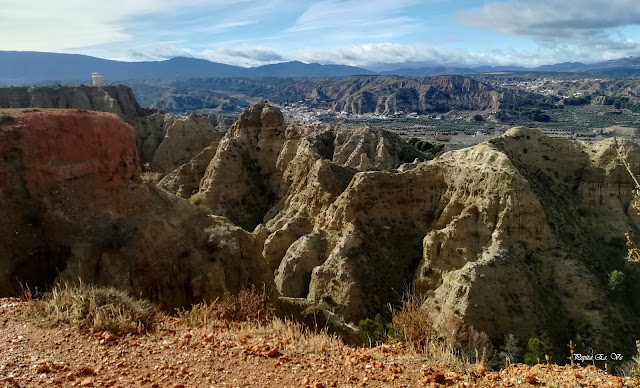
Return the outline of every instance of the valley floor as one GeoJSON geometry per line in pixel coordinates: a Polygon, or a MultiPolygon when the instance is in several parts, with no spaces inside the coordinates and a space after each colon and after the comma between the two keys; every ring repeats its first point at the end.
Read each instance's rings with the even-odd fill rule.
{"type": "Polygon", "coordinates": [[[118,336],[106,333],[91,333],[64,326],[54,327],[27,315],[29,304],[15,299],[0,299],[0,387],[60,386],[65,387],[208,387],[410,387],[433,386],[470,387],[508,387],[531,386],[564,387],[613,387],[636,386],[632,380],[615,377],[593,367],[526,366],[518,364],[498,372],[488,372],[481,366],[471,365],[468,369],[447,367],[428,361],[407,350],[400,344],[361,349],[350,348],[325,335],[300,336],[290,325],[280,322],[262,328],[245,326],[198,329],[189,328],[175,318],[163,317],[157,329],[152,334],[118,336]]]}

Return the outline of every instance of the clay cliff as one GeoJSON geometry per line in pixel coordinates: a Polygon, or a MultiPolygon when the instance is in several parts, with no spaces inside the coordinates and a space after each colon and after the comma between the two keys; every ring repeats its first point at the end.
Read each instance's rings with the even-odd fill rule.
{"type": "Polygon", "coordinates": [[[136,144],[141,165],[148,165],[150,170],[164,175],[188,161],[213,142],[218,140],[222,137],[209,120],[194,114],[181,116],[151,109],[144,109],[139,106],[131,88],[120,85],[102,87],[76,86],[32,87],[20,87],[0,88],[0,108],[56,108],[86,110],[115,113],[136,129],[136,144]]]}
{"type": "Polygon", "coordinates": [[[111,285],[152,300],[170,311],[203,299],[211,300],[240,290],[250,284],[273,284],[272,276],[260,262],[255,237],[220,217],[214,218],[172,195],[140,182],[134,129],[112,114],[71,110],[46,109],[38,111],[2,110],[2,114],[12,115],[18,122],[0,124],[0,203],[3,215],[0,226],[3,242],[0,247],[0,294],[6,295],[19,292],[20,284],[45,291],[56,278],[102,285],[111,285]]]}
{"type": "Polygon", "coordinates": [[[292,177],[290,172],[292,160],[311,151],[312,156],[302,161],[305,165],[319,159],[327,159],[324,163],[334,164],[361,170],[396,168],[402,164],[416,159],[424,160],[424,156],[398,137],[389,133],[366,128],[349,129],[338,127],[305,128],[292,125],[286,126],[281,112],[264,101],[245,110],[236,124],[232,126],[222,140],[214,143],[189,162],[166,176],[160,183],[163,187],[185,198],[194,194],[193,201],[218,215],[222,215],[250,231],[276,214],[289,194],[292,177]]]}
{"type": "MultiPolygon", "coordinates": [[[[276,289],[285,297],[302,298],[321,305],[352,321],[384,311],[412,281],[417,291],[430,295],[425,306],[438,324],[444,324],[454,316],[497,339],[508,333],[524,338],[538,336],[550,344],[562,344],[577,334],[602,347],[625,346],[622,339],[639,333],[629,304],[611,298],[607,290],[608,272],[624,267],[624,231],[638,232],[637,218],[630,209],[634,184],[617,157],[616,145],[612,140],[589,145],[544,136],[539,130],[513,129],[500,138],[474,147],[449,153],[402,173],[371,171],[370,164],[378,154],[389,155],[392,148],[368,129],[353,130],[285,128],[278,111],[262,103],[245,111],[242,118],[219,144],[204,174],[201,169],[206,163],[195,160],[189,166],[198,164],[203,178],[193,202],[214,214],[223,215],[265,241],[260,256],[273,271],[276,289]]],[[[637,145],[621,142],[622,152],[636,169],[639,165],[637,145]]],[[[392,158],[381,158],[397,168],[392,158]]]]}
{"type": "Polygon", "coordinates": [[[505,334],[542,338],[553,356],[561,355],[568,340],[578,336],[602,351],[628,348],[640,331],[632,300],[616,298],[608,291],[608,274],[615,269],[633,273],[623,259],[626,253],[623,232],[638,237],[640,219],[632,208],[634,184],[618,157],[619,150],[637,173],[640,168],[640,150],[633,143],[611,140],[590,144],[544,136],[538,129],[514,128],[501,137],[467,149],[449,152],[434,160],[395,170],[416,156],[409,145],[391,134],[366,128],[317,127],[307,128],[285,123],[279,110],[263,102],[247,108],[227,133],[166,176],[159,185],[168,191],[138,182],[133,129],[111,115],[83,112],[10,112],[18,117],[18,124],[5,124],[0,131],[2,148],[0,202],[10,213],[0,224],[12,243],[0,246],[2,283],[17,287],[15,279],[42,285],[50,284],[59,269],[62,277],[80,277],[89,282],[114,285],[171,307],[230,294],[249,284],[263,284],[276,295],[301,304],[331,310],[351,322],[386,311],[409,285],[428,297],[423,307],[441,327],[455,319],[486,332],[498,344],[505,334]],[[92,143],[86,154],[74,154],[75,148],[63,144],[92,143]],[[112,138],[127,146],[110,144],[112,138]]]}

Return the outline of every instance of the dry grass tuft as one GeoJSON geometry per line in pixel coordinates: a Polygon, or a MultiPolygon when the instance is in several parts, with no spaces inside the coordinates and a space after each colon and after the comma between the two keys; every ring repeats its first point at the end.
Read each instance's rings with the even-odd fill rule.
{"type": "Polygon", "coordinates": [[[204,194],[198,192],[190,196],[188,199],[189,204],[193,205],[194,206],[198,206],[203,202],[204,198],[204,194]]]}
{"type": "Polygon", "coordinates": [[[474,364],[487,364],[492,362],[495,352],[490,340],[486,333],[476,330],[472,327],[466,327],[459,318],[452,316],[442,324],[436,326],[428,311],[421,307],[427,298],[412,291],[407,291],[403,296],[401,304],[398,308],[391,308],[392,318],[392,324],[395,339],[406,343],[409,350],[425,356],[434,361],[453,366],[467,367],[474,364]]]}
{"type": "Polygon", "coordinates": [[[265,290],[259,291],[254,287],[242,290],[236,295],[230,296],[221,301],[217,300],[210,303],[204,302],[195,305],[189,310],[182,309],[177,311],[177,316],[183,324],[192,327],[230,326],[231,323],[251,322],[252,323],[265,324],[274,318],[274,311],[270,304],[268,295],[265,290]]]}
{"type": "Polygon", "coordinates": [[[162,174],[158,172],[154,172],[146,171],[148,172],[143,172],[139,175],[143,183],[147,183],[154,184],[158,182],[159,182],[162,177],[162,174]]]}
{"type": "Polygon", "coordinates": [[[100,288],[84,284],[72,285],[66,283],[55,287],[52,291],[45,294],[41,300],[34,301],[32,310],[33,314],[54,324],[68,324],[78,328],[91,329],[95,331],[109,331],[114,333],[141,332],[153,330],[155,322],[156,310],[149,301],[133,299],[124,292],[111,288],[100,288]]]}
{"type": "Polygon", "coordinates": [[[417,352],[424,353],[429,347],[434,340],[435,333],[433,327],[433,321],[427,312],[421,307],[427,298],[412,292],[406,292],[403,297],[401,304],[399,308],[391,308],[392,318],[392,323],[395,333],[395,337],[409,344],[417,352]]]}
{"type": "Polygon", "coordinates": [[[209,303],[203,302],[193,305],[190,310],[181,309],[177,311],[177,317],[182,325],[187,327],[208,329],[215,328],[225,328],[225,330],[215,331],[216,335],[222,339],[233,339],[239,337],[268,336],[278,338],[278,345],[281,350],[287,349],[293,352],[314,352],[324,353],[337,349],[342,349],[345,345],[337,336],[328,334],[325,330],[314,331],[301,323],[276,317],[268,296],[265,290],[260,290],[252,287],[241,291],[236,295],[227,297],[223,300],[217,300],[209,303]]]}

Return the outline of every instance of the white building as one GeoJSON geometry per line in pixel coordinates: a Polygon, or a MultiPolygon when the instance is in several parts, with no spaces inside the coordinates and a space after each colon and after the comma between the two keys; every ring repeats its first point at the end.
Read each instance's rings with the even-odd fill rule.
{"type": "Polygon", "coordinates": [[[92,73],[93,85],[94,86],[99,87],[103,86],[103,79],[101,74],[99,73],[92,73]]]}

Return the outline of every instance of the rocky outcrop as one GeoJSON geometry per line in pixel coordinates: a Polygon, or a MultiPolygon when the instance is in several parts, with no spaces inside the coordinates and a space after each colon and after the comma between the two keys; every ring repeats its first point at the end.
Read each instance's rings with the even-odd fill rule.
{"type": "MultiPolygon", "coordinates": [[[[25,88],[0,88],[0,108],[54,108],[88,110],[114,113],[121,117],[136,129],[136,141],[139,158],[142,165],[148,164],[151,170],[163,175],[172,171],[190,160],[211,143],[219,140],[222,136],[206,118],[196,115],[178,116],[159,111],[140,108],[131,89],[121,85],[99,87],[79,86],[36,87],[25,88]]],[[[228,119],[222,121],[227,124],[228,119]]]]}
{"type": "Polygon", "coordinates": [[[203,150],[202,146],[211,144],[220,141],[222,136],[211,124],[208,120],[203,117],[195,115],[189,116],[165,116],[164,128],[166,128],[165,137],[156,150],[151,161],[151,165],[152,171],[164,174],[168,173],[191,160],[195,156],[203,150]]]}
{"type": "Polygon", "coordinates": [[[204,177],[207,167],[215,155],[219,143],[214,141],[211,145],[205,148],[191,160],[187,163],[182,165],[166,176],[158,184],[166,190],[175,194],[183,198],[189,198],[198,192],[202,178],[204,177]]]}
{"type": "MultiPolygon", "coordinates": [[[[261,105],[247,112],[208,166],[208,191],[223,186],[227,192],[200,203],[215,214],[228,215],[235,222],[252,209],[245,195],[263,195],[258,215],[246,229],[265,237],[261,255],[275,275],[275,286],[284,297],[302,298],[326,306],[351,322],[384,311],[412,281],[416,290],[429,296],[425,305],[438,325],[444,325],[454,316],[497,339],[508,333],[524,338],[540,336],[553,350],[577,334],[600,346],[627,346],[609,330],[610,324],[629,333],[638,333],[629,304],[610,298],[605,279],[613,269],[623,268],[624,244],[620,237],[628,230],[637,233],[639,227],[630,209],[634,184],[618,160],[614,141],[585,145],[567,140],[549,138],[534,130],[514,129],[497,139],[475,147],[448,153],[430,162],[415,165],[397,173],[356,170],[380,160],[392,161],[389,140],[384,135],[358,130],[345,133],[338,128],[318,129],[308,134],[293,128],[276,130],[257,119],[267,106],[261,105]],[[251,186],[242,172],[256,165],[263,186],[251,186]],[[263,152],[256,144],[267,136],[280,146],[263,152]],[[223,160],[242,160],[243,169],[232,170],[223,160]],[[230,204],[229,196],[246,199],[230,204]],[[576,289],[578,284],[585,284],[588,290],[576,289]]],[[[637,147],[626,142],[621,145],[633,166],[638,167],[637,147]]],[[[202,187],[199,194],[209,195],[202,187]]]]}
{"type": "Polygon", "coordinates": [[[285,125],[282,114],[272,106],[263,102],[245,110],[238,121],[218,144],[207,149],[192,160],[169,174],[160,184],[167,189],[183,197],[189,197],[197,188],[199,193],[193,198],[195,202],[210,209],[214,214],[223,215],[249,231],[274,217],[282,207],[283,202],[296,192],[289,187],[299,178],[298,174],[306,174],[310,170],[343,182],[337,186],[346,186],[356,169],[364,171],[396,168],[405,162],[425,157],[397,136],[387,132],[368,128],[344,128],[337,126],[326,128],[305,128],[285,125]],[[319,160],[324,160],[314,170],[310,167],[319,160]]]}
{"type": "Polygon", "coordinates": [[[210,300],[237,292],[250,284],[266,284],[269,290],[273,282],[273,275],[259,258],[264,238],[246,232],[222,218],[213,218],[193,207],[183,200],[139,181],[140,168],[137,160],[134,129],[112,114],[71,110],[40,110],[32,113],[19,110],[2,110],[3,114],[14,116],[18,122],[0,124],[0,205],[3,215],[0,221],[0,232],[3,238],[0,250],[0,295],[18,292],[21,283],[44,290],[56,279],[81,280],[88,283],[114,286],[151,300],[172,311],[176,307],[183,307],[200,300],[210,300]]]}
{"type": "Polygon", "coordinates": [[[144,116],[147,112],[139,106],[131,89],[124,86],[106,86],[102,87],[78,86],[55,86],[51,87],[11,87],[0,88],[0,108],[53,108],[89,110],[114,113],[122,117],[144,116]]]}
{"type": "Polygon", "coordinates": [[[353,76],[336,79],[303,81],[290,86],[281,93],[282,98],[289,95],[292,97],[303,96],[312,103],[323,105],[328,103],[333,111],[357,114],[374,113],[382,115],[390,115],[398,112],[411,113],[448,112],[452,110],[498,110],[501,100],[511,104],[524,100],[518,91],[499,90],[470,78],[459,76],[446,76],[414,78],[391,76],[353,76]]]}
{"type": "Polygon", "coordinates": [[[333,132],[335,136],[334,145],[333,162],[363,171],[376,169],[381,170],[397,168],[403,163],[417,159],[424,160],[425,156],[398,136],[382,130],[373,130],[367,127],[353,128],[336,127],[333,132]]]}
{"type": "Polygon", "coordinates": [[[215,155],[207,167],[198,195],[198,203],[211,209],[214,214],[223,215],[249,231],[262,222],[263,217],[274,203],[281,179],[276,163],[285,142],[285,128],[282,112],[262,102],[245,110],[238,121],[228,132],[219,144],[215,155]]]}
{"type": "MultiPolygon", "coordinates": [[[[331,306],[334,311],[350,320],[357,320],[383,310],[386,303],[392,303],[411,278],[418,291],[429,295],[425,308],[431,311],[437,324],[444,324],[454,316],[497,339],[510,332],[521,338],[539,336],[554,350],[577,334],[602,347],[624,347],[628,336],[613,335],[612,326],[630,335],[639,333],[628,305],[611,299],[606,288],[607,274],[615,268],[623,268],[624,243],[620,238],[625,231],[638,232],[638,225],[630,209],[634,185],[618,158],[613,140],[585,146],[576,142],[549,138],[534,130],[514,129],[498,139],[467,149],[448,153],[437,159],[400,174],[373,172],[356,174],[346,189],[314,219],[311,233],[322,233],[325,254],[317,258],[317,242],[302,245],[308,236],[297,240],[287,251],[276,275],[279,291],[298,297],[307,287],[293,286],[310,275],[307,298],[331,306]],[[310,271],[303,266],[308,262],[318,265],[310,271]],[[307,261],[295,260],[304,251],[307,261]],[[283,272],[296,281],[287,282],[283,272]]],[[[624,142],[623,152],[634,167],[640,166],[637,146],[624,142]]],[[[284,208],[276,223],[268,223],[267,228],[294,223],[296,214],[284,208]]]]}

